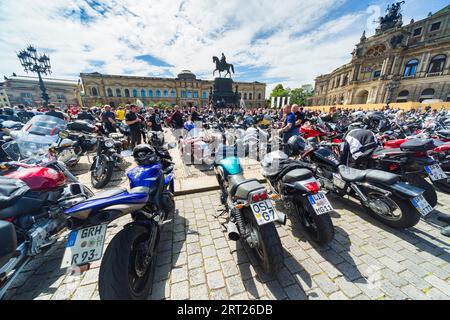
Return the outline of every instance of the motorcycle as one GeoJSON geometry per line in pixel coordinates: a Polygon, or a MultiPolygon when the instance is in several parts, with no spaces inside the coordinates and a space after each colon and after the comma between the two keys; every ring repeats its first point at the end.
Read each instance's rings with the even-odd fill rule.
{"type": "MultiPolygon", "coordinates": [[[[369,214],[377,220],[388,226],[398,229],[410,228],[416,225],[419,221],[421,216],[426,217],[434,208],[428,203],[424,196],[424,190],[408,183],[401,182],[399,176],[388,172],[377,170],[359,170],[342,165],[333,152],[329,148],[334,144],[326,143],[322,143],[314,146],[299,148],[298,153],[293,156],[298,156],[302,159],[306,159],[317,166],[316,174],[321,184],[328,190],[342,197],[348,195],[360,201],[363,207],[367,209],[369,214]]],[[[309,146],[303,143],[302,146],[309,146]]]]}
{"type": "Polygon", "coordinates": [[[0,273],[0,299],[21,271],[32,258],[44,252],[55,243],[59,234],[66,227],[66,217],[63,211],[87,199],[93,195],[87,187],[79,183],[75,177],[69,172],[62,162],[55,160],[52,154],[47,159],[43,156],[46,149],[36,150],[32,158],[28,158],[29,150],[23,148],[23,144],[12,141],[2,146],[9,158],[20,162],[2,163],[0,174],[0,273]],[[43,152],[37,156],[38,151],[43,152]]]}
{"type": "Polygon", "coordinates": [[[173,165],[163,169],[159,157],[155,156],[150,163],[143,163],[132,169],[127,174],[130,184],[130,191],[123,189],[116,189],[99,193],[93,197],[66,210],[65,214],[69,217],[68,228],[72,230],[68,237],[67,245],[62,266],[86,270],[92,262],[102,259],[99,272],[99,294],[101,299],[124,299],[141,300],[147,298],[151,285],[151,278],[154,268],[161,227],[169,215],[175,213],[175,205],[173,194],[168,190],[173,182],[173,165]],[[132,221],[114,236],[103,255],[103,249],[106,231],[111,222],[126,215],[131,215],[132,221]]]}
{"type": "Polygon", "coordinates": [[[283,252],[281,242],[275,227],[274,222],[285,224],[286,220],[286,216],[282,213],[275,210],[264,186],[256,180],[246,180],[243,175],[242,168],[237,157],[229,157],[216,161],[214,167],[217,180],[221,189],[221,201],[225,208],[224,213],[228,213],[227,220],[227,231],[229,240],[234,241],[240,240],[251,249],[263,270],[267,274],[272,274],[278,270],[281,266],[283,261],[283,252]]]}
{"type": "Polygon", "coordinates": [[[266,155],[261,163],[263,176],[265,177],[269,184],[271,192],[280,197],[279,201],[283,203],[285,207],[292,209],[297,214],[309,237],[320,246],[325,245],[332,241],[334,234],[334,227],[330,215],[333,209],[324,192],[320,192],[320,187],[311,170],[313,169],[310,164],[290,159],[284,152],[279,151],[275,151],[266,155]]]}

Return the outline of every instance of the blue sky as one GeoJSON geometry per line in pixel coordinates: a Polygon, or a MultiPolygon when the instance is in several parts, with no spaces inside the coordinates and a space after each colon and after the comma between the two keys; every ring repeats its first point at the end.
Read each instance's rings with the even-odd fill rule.
{"type": "MultiPolygon", "coordinates": [[[[359,0],[250,0],[246,1],[230,0],[219,2],[212,0],[106,0],[102,1],[92,0],[0,0],[0,71],[3,75],[24,74],[15,53],[31,43],[50,54],[54,77],[77,79],[80,72],[94,72],[151,76],[176,76],[181,70],[188,69],[196,73],[199,78],[211,79],[213,69],[212,56],[225,53],[228,61],[236,66],[235,80],[267,82],[269,92],[275,84],[280,83],[290,87],[296,87],[313,82],[316,76],[331,71],[350,60],[350,54],[365,29],[369,35],[374,33],[376,17],[383,14],[390,1],[380,0],[363,1],[359,0]]],[[[404,22],[408,23],[411,18],[418,20],[448,5],[448,0],[407,0],[403,10],[404,22]]]]}

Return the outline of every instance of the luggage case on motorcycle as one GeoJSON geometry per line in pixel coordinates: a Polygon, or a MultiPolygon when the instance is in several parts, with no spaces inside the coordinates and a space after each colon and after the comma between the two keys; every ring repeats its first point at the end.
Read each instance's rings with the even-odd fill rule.
{"type": "Polygon", "coordinates": [[[96,128],[95,126],[85,121],[77,120],[78,121],[71,122],[67,124],[67,129],[75,131],[80,132],[94,133],[96,128]]]}
{"type": "Polygon", "coordinates": [[[400,148],[402,151],[419,152],[425,152],[431,150],[432,150],[437,147],[436,146],[433,140],[429,139],[425,140],[421,139],[413,139],[401,144],[400,148]]]}

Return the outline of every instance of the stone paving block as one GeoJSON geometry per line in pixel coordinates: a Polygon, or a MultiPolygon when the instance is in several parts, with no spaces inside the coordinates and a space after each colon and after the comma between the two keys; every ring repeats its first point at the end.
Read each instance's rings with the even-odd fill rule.
{"type": "Polygon", "coordinates": [[[71,300],[90,300],[94,292],[97,285],[98,284],[95,283],[91,284],[79,287],[74,293],[71,298],[71,300]]]}
{"type": "Polygon", "coordinates": [[[230,260],[232,261],[227,261],[221,262],[221,268],[225,277],[229,277],[231,276],[238,275],[239,274],[239,270],[237,266],[236,265],[234,260],[230,260]]]}
{"type": "Polygon", "coordinates": [[[406,294],[410,299],[415,300],[430,300],[430,298],[425,295],[422,291],[413,286],[413,285],[410,284],[401,288],[402,292],[406,294]]]}
{"type": "Polygon", "coordinates": [[[349,280],[353,281],[358,279],[362,277],[362,275],[360,271],[357,266],[351,264],[347,262],[344,262],[340,264],[335,267],[349,280]]]}
{"type": "Polygon", "coordinates": [[[188,281],[182,281],[184,282],[180,282],[173,284],[172,283],[171,290],[171,297],[170,295],[171,300],[184,300],[189,299],[189,285],[188,281]]]}
{"type": "MultiPolygon", "coordinates": [[[[338,278],[334,280],[334,282],[345,295],[348,298],[353,298],[357,296],[363,292],[353,283],[347,280],[343,277],[338,277],[338,278]]],[[[330,298],[331,300],[331,295],[330,298]]]]}
{"type": "Polygon", "coordinates": [[[247,294],[248,294],[250,299],[254,300],[255,299],[260,299],[265,296],[267,295],[264,285],[255,279],[244,280],[244,284],[247,294]]]}
{"type": "Polygon", "coordinates": [[[82,286],[85,285],[96,283],[98,282],[99,272],[100,269],[91,269],[87,271],[86,271],[80,285],[82,286]]]}
{"type": "Polygon", "coordinates": [[[426,277],[425,276],[424,280],[431,284],[434,287],[438,289],[448,296],[450,297],[450,285],[449,281],[445,281],[438,278],[438,277],[434,275],[430,275],[426,277]]]}
{"type": "Polygon", "coordinates": [[[402,272],[403,271],[407,269],[402,265],[388,257],[384,256],[380,258],[379,257],[379,262],[387,267],[393,271],[393,272],[398,273],[402,272]]]}
{"type": "Polygon", "coordinates": [[[213,290],[210,291],[210,299],[213,300],[229,300],[230,298],[228,294],[226,289],[224,288],[221,289],[213,290]]]}
{"type": "Polygon", "coordinates": [[[197,269],[193,269],[189,270],[189,282],[191,286],[195,286],[206,283],[206,279],[205,270],[204,272],[203,268],[195,268],[197,269]]]}
{"type": "Polygon", "coordinates": [[[393,286],[390,282],[386,281],[382,281],[382,283],[380,285],[380,289],[388,296],[395,300],[407,300],[408,298],[408,296],[400,290],[400,288],[393,286]]]}
{"type": "Polygon", "coordinates": [[[203,247],[202,250],[203,256],[205,259],[208,258],[212,257],[216,257],[217,253],[217,252],[214,246],[212,245],[208,245],[210,246],[203,247]]]}
{"type": "Polygon", "coordinates": [[[307,300],[308,298],[306,294],[299,285],[295,284],[293,285],[291,285],[285,288],[284,289],[286,293],[290,300],[307,300]]]}
{"type": "Polygon", "coordinates": [[[321,290],[328,295],[339,290],[338,286],[325,274],[320,274],[313,277],[315,283],[319,286],[321,290]]]}
{"type": "Polygon", "coordinates": [[[349,298],[342,292],[339,291],[337,292],[332,293],[329,297],[330,300],[349,300],[349,298]]]}
{"type": "Polygon", "coordinates": [[[190,269],[194,269],[203,266],[203,258],[201,254],[197,254],[190,255],[187,257],[188,261],[188,268],[190,269]]]}
{"type": "Polygon", "coordinates": [[[213,257],[205,259],[204,262],[204,266],[206,273],[221,270],[221,266],[218,258],[214,256],[213,257]]]}
{"type": "Polygon", "coordinates": [[[192,286],[192,282],[190,288],[190,299],[193,300],[208,300],[209,298],[208,289],[206,285],[207,284],[204,284],[196,286],[192,286]]]}
{"type": "Polygon", "coordinates": [[[223,249],[218,249],[217,251],[217,255],[220,261],[223,262],[233,260],[233,257],[231,253],[230,254],[230,250],[228,247],[223,249]]]}
{"type": "Polygon", "coordinates": [[[246,290],[243,282],[240,276],[233,276],[225,279],[226,285],[228,292],[231,296],[236,295],[245,291],[246,290]]]}
{"type": "Polygon", "coordinates": [[[171,284],[184,281],[188,280],[188,270],[186,265],[184,266],[176,267],[172,269],[171,274],[171,284]]]}
{"type": "Polygon", "coordinates": [[[207,276],[207,281],[208,287],[212,290],[219,289],[225,287],[225,283],[223,275],[221,271],[213,271],[215,272],[207,273],[206,278],[207,276]]]}
{"type": "Polygon", "coordinates": [[[435,288],[430,288],[426,293],[427,297],[428,297],[432,300],[449,300],[449,296],[444,294],[443,292],[435,288]]]}

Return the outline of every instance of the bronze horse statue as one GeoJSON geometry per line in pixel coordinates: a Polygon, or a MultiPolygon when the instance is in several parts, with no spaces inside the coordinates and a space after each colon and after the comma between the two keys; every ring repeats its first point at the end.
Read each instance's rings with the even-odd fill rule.
{"type": "Polygon", "coordinates": [[[225,63],[223,66],[219,58],[215,56],[213,56],[213,61],[216,65],[216,69],[214,70],[213,75],[214,76],[216,71],[219,71],[219,77],[221,77],[221,72],[227,71],[227,73],[225,74],[225,78],[228,74],[231,78],[230,68],[232,72],[234,75],[234,68],[233,64],[231,64],[225,63]]]}

